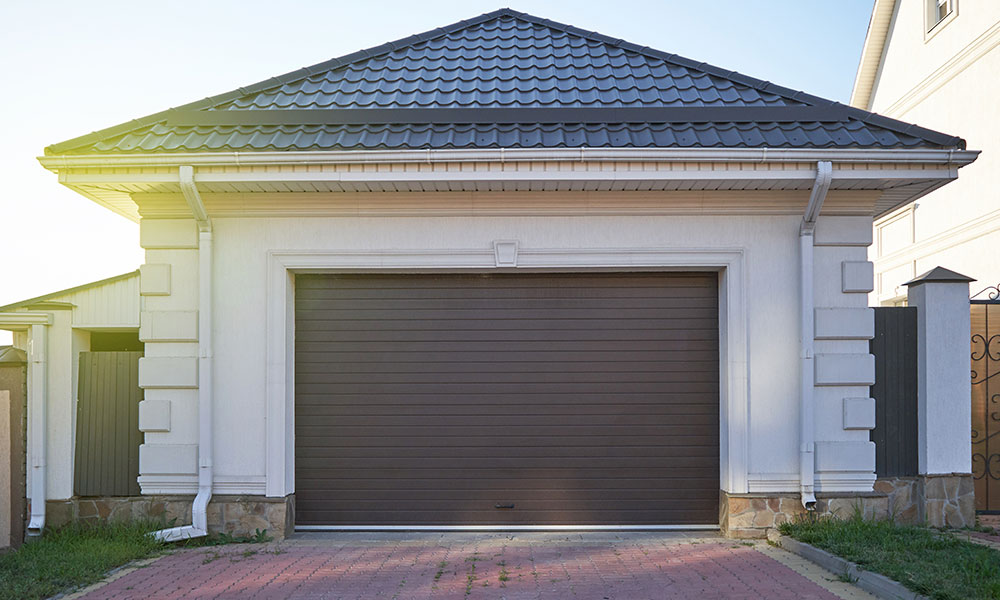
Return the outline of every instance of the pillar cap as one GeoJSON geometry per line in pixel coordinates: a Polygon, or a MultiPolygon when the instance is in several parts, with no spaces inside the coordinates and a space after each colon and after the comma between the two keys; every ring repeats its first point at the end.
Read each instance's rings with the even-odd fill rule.
{"type": "Polygon", "coordinates": [[[904,286],[908,286],[926,283],[969,283],[977,280],[939,266],[922,274],[910,281],[903,284],[904,286]]]}
{"type": "Polygon", "coordinates": [[[0,346],[0,364],[7,363],[22,364],[27,363],[27,357],[24,351],[12,346],[0,346]]]}

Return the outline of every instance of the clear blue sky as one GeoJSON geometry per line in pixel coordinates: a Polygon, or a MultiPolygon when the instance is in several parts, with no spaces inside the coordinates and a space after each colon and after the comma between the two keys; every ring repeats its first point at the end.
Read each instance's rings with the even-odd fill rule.
{"type": "MultiPolygon", "coordinates": [[[[444,25],[505,6],[702,61],[847,103],[873,3],[869,0],[537,0],[516,2],[471,0],[377,1],[215,0],[154,2],[141,0],[93,0],[7,1],[0,6],[0,20],[6,27],[0,39],[0,71],[5,76],[1,98],[3,133],[0,149],[0,171],[5,191],[0,197],[0,231],[5,259],[0,267],[0,305],[135,269],[142,261],[136,226],[58,185],[56,176],[43,170],[34,159],[46,145],[210,95],[220,93],[323,60],[444,25]]],[[[0,331],[0,345],[9,339],[0,331]]]]}

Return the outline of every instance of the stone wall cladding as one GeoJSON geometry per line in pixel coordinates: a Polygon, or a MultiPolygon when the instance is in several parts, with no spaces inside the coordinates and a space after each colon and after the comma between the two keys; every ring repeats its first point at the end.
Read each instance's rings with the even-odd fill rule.
{"type": "Polygon", "coordinates": [[[887,495],[890,516],[895,522],[903,524],[918,524],[923,522],[921,501],[922,495],[921,479],[917,477],[890,477],[876,480],[873,491],[887,495]]]}
{"type": "MultiPolygon", "coordinates": [[[[122,520],[145,519],[162,520],[165,525],[182,525],[191,523],[191,508],[194,496],[141,496],[129,497],[76,498],[65,500],[51,500],[46,503],[46,524],[51,527],[59,527],[73,521],[96,523],[122,520]]],[[[257,530],[266,530],[268,534],[276,539],[284,539],[294,531],[294,496],[271,498],[260,496],[219,496],[213,496],[207,510],[208,525],[211,533],[227,533],[234,536],[253,536],[257,530]]]]}
{"type": "Polygon", "coordinates": [[[962,528],[975,526],[975,512],[974,481],[971,474],[936,474],[922,476],[924,504],[922,520],[932,527],[962,528]]]}
{"type": "Polygon", "coordinates": [[[213,498],[208,507],[207,514],[209,530],[213,532],[223,532],[237,536],[253,536],[257,530],[266,530],[268,534],[276,539],[283,539],[294,531],[294,495],[283,498],[270,498],[259,496],[220,496],[213,498]]]}
{"type": "MultiPolygon", "coordinates": [[[[975,526],[975,507],[973,478],[969,473],[912,477],[895,477],[876,480],[873,493],[847,494],[817,494],[816,515],[848,518],[860,510],[865,519],[889,519],[902,524],[924,524],[934,527],[961,528],[975,526]]],[[[726,536],[738,538],[765,538],[767,530],[783,523],[806,515],[798,494],[783,494],[771,493],[730,495],[723,492],[720,501],[720,527],[726,536]]]]}
{"type": "MultiPolygon", "coordinates": [[[[727,537],[738,538],[765,538],[768,530],[795,519],[805,517],[808,513],[802,505],[798,494],[779,494],[775,493],[730,495],[723,493],[720,509],[720,528],[727,537]]],[[[866,519],[884,519],[889,517],[889,503],[887,495],[876,493],[828,496],[818,495],[814,515],[848,518],[859,509],[866,519]]]]}

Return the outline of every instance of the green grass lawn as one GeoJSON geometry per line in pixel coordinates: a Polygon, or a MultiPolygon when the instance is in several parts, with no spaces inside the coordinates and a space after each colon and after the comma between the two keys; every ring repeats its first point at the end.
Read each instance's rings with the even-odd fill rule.
{"type": "Polygon", "coordinates": [[[16,551],[0,556],[0,600],[30,600],[46,598],[72,587],[88,585],[104,578],[108,571],[131,561],[152,556],[160,552],[166,546],[148,535],[150,531],[163,527],[162,523],[131,522],[100,526],[72,525],[47,533],[40,540],[29,542],[16,551]]]}
{"type": "Polygon", "coordinates": [[[863,568],[885,575],[903,584],[912,591],[940,600],[971,600],[1000,598],[1000,552],[923,527],[898,525],[888,521],[865,521],[859,517],[846,520],[821,519],[784,524],[780,526],[781,533],[824,550],[858,564],[863,568]]]}

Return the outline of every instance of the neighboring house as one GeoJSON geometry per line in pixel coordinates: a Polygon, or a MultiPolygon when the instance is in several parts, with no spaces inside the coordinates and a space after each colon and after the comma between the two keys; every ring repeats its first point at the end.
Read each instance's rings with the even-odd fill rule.
{"type": "Polygon", "coordinates": [[[906,291],[901,285],[918,274],[941,264],[978,280],[971,293],[1000,282],[1000,101],[1000,2],[968,0],[876,0],[851,100],[853,106],[893,118],[963,135],[971,147],[982,150],[982,157],[962,172],[961,180],[879,217],[875,222],[875,240],[870,252],[877,273],[873,304],[895,304],[902,301],[906,291]]]}
{"type": "MultiPolygon", "coordinates": [[[[957,177],[957,168],[976,159],[960,138],[895,121],[712,66],[506,9],[336,59],[50,147],[40,161],[68,187],[138,224],[146,262],[140,269],[142,430],[138,483],[144,496],[170,495],[192,506],[192,522],[162,533],[167,539],[205,534],[206,529],[419,527],[719,527],[734,535],[758,535],[776,520],[815,506],[822,511],[859,502],[870,512],[888,511],[885,496],[872,495],[875,471],[873,383],[871,265],[867,260],[873,217],[882,217],[957,177]]],[[[922,473],[969,479],[967,435],[943,436],[941,427],[969,423],[960,409],[931,420],[921,437],[957,449],[955,461],[921,462],[922,473]]],[[[48,477],[50,506],[73,501],[68,469],[48,477]]],[[[921,283],[947,286],[947,272],[921,283]]],[[[44,504],[33,502],[33,518],[45,519],[44,504]]]]}

